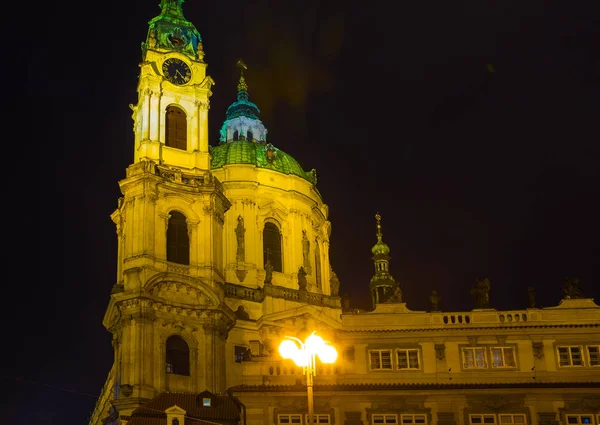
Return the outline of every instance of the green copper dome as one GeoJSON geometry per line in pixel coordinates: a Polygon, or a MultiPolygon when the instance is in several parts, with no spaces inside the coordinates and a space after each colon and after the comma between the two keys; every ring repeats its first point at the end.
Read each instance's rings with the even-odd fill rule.
{"type": "Polygon", "coordinates": [[[210,148],[212,156],[211,163],[211,169],[216,169],[221,168],[227,165],[238,164],[246,164],[253,165],[259,168],[269,169],[275,171],[285,174],[290,174],[298,176],[316,185],[316,171],[312,170],[308,172],[303,170],[299,163],[291,156],[269,144],[258,143],[251,141],[239,140],[220,144],[210,148]]]}
{"type": "Polygon", "coordinates": [[[220,130],[219,146],[210,146],[211,157],[211,169],[218,169],[227,165],[240,164],[254,165],[259,168],[268,169],[289,175],[295,175],[304,179],[316,186],[317,181],[316,170],[304,171],[298,162],[291,156],[266,142],[267,130],[259,118],[260,111],[256,105],[248,100],[248,86],[243,75],[243,70],[247,69],[246,65],[240,58],[236,65],[241,69],[241,73],[238,88],[237,100],[230,105],[226,112],[226,117],[220,130]]]}

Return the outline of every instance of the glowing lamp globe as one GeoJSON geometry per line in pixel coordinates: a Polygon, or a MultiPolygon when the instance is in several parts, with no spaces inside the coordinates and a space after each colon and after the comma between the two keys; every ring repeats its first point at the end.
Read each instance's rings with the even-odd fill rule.
{"type": "Polygon", "coordinates": [[[279,352],[282,358],[289,359],[293,359],[294,355],[299,352],[299,349],[296,343],[295,344],[292,340],[286,339],[281,342],[279,346],[279,352]]]}
{"type": "Polygon", "coordinates": [[[308,364],[309,358],[309,354],[302,350],[298,350],[293,354],[292,359],[297,366],[302,367],[306,367],[308,364]]]}
{"type": "Polygon", "coordinates": [[[322,350],[325,345],[325,343],[323,339],[319,336],[318,336],[313,333],[306,339],[305,346],[307,351],[312,354],[317,354],[322,350]]]}
{"type": "Polygon", "coordinates": [[[330,364],[335,362],[338,354],[336,349],[333,346],[329,345],[324,345],[320,352],[318,354],[319,358],[322,362],[326,364],[330,364]]]}

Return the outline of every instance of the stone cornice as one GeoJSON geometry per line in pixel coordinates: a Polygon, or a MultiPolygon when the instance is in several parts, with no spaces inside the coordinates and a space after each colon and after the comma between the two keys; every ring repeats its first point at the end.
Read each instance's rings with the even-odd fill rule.
{"type": "MultiPolygon", "coordinates": [[[[468,389],[479,390],[484,389],[488,390],[493,389],[526,389],[530,388],[567,389],[577,389],[598,388],[598,382],[528,382],[524,383],[456,383],[452,384],[428,383],[390,383],[374,384],[370,383],[360,384],[314,384],[314,390],[323,392],[330,391],[387,391],[407,390],[411,391],[418,390],[443,390],[468,389]]],[[[239,385],[228,388],[231,393],[239,392],[289,392],[306,391],[305,385],[239,385]]]]}
{"type": "Polygon", "coordinates": [[[506,326],[484,326],[462,327],[455,327],[449,326],[445,328],[441,327],[429,328],[418,327],[399,329],[358,329],[354,330],[341,328],[340,333],[342,334],[346,333],[350,334],[365,333],[404,333],[427,332],[473,331],[490,330],[504,330],[509,331],[514,330],[533,329],[582,328],[600,328],[600,323],[596,323],[592,324],[552,324],[542,325],[538,324],[534,325],[506,326]]]}

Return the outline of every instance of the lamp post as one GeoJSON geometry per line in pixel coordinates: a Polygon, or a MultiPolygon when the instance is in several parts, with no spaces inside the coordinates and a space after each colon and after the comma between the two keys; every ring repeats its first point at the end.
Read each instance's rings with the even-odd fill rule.
{"type": "Polygon", "coordinates": [[[303,367],[303,372],[306,376],[306,380],[308,400],[308,425],[314,425],[313,408],[313,378],[316,374],[316,357],[318,356],[321,362],[328,364],[336,362],[337,356],[337,352],[335,348],[313,332],[303,342],[296,337],[286,336],[279,346],[279,352],[283,358],[292,359],[296,365],[303,367]]]}

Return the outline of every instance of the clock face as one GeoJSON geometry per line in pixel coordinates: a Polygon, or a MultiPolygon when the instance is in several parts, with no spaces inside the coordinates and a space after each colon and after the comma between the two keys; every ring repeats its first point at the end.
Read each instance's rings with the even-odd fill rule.
{"type": "Polygon", "coordinates": [[[183,61],[179,59],[175,58],[169,58],[164,61],[162,66],[162,70],[164,75],[167,80],[174,84],[181,85],[186,83],[190,81],[191,77],[191,71],[188,65],[183,61]]]}

